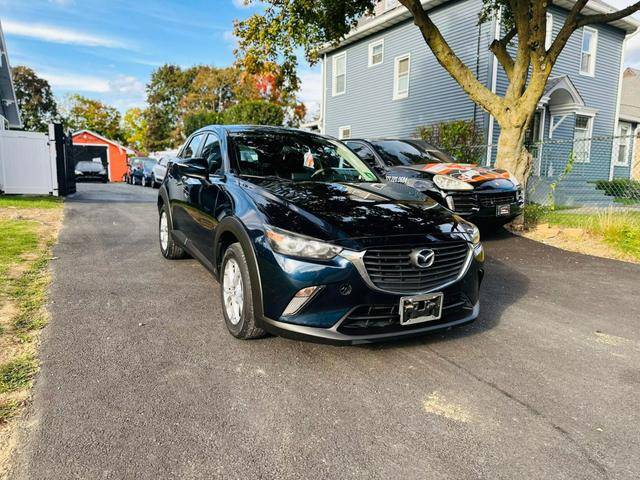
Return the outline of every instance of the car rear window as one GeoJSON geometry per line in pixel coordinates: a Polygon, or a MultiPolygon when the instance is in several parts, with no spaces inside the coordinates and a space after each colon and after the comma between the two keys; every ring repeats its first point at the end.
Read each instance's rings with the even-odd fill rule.
{"type": "Polygon", "coordinates": [[[383,159],[388,166],[401,166],[430,163],[446,163],[455,162],[455,159],[446,153],[437,149],[424,141],[418,140],[382,140],[370,142],[383,159]]]}

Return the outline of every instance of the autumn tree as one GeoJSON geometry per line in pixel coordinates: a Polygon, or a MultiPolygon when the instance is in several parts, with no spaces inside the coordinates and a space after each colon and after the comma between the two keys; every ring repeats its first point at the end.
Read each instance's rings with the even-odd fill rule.
{"type": "Polygon", "coordinates": [[[119,141],[124,141],[124,136],[121,126],[121,115],[117,109],[98,100],[88,98],[78,94],[74,94],[69,97],[68,101],[66,122],[71,130],[80,130],[87,129],[112,140],[119,141]]]}
{"type": "Polygon", "coordinates": [[[147,145],[147,134],[148,124],[143,110],[137,107],[134,107],[127,110],[124,115],[122,124],[123,134],[127,145],[139,151],[146,151],[147,145]]]}
{"type": "Polygon", "coordinates": [[[59,120],[58,108],[50,86],[47,80],[41,78],[30,68],[23,66],[17,66],[12,69],[12,74],[18,106],[19,108],[24,129],[30,131],[47,131],[49,123],[59,120]]]}
{"type": "MultiPolygon", "coordinates": [[[[577,0],[571,7],[564,23],[549,48],[545,48],[546,14],[550,2],[543,0],[485,0],[478,21],[500,14],[505,28],[501,36],[488,46],[506,73],[508,86],[503,96],[491,91],[460,58],[447,42],[420,0],[399,0],[400,4],[409,11],[425,43],[440,64],[474,102],[494,117],[500,126],[496,166],[510,170],[522,181],[527,178],[531,168],[531,157],[525,149],[525,134],[555,63],[570,37],[577,30],[588,25],[613,22],[640,10],[640,1],[616,12],[600,14],[583,14],[589,0],[577,0]]],[[[288,90],[296,90],[298,86],[296,67],[298,48],[303,47],[308,61],[317,62],[320,46],[340,42],[364,14],[373,13],[376,0],[264,0],[265,8],[262,12],[236,24],[235,33],[240,40],[239,51],[243,64],[250,72],[262,69],[265,63],[279,62],[288,82],[288,90]]]]}

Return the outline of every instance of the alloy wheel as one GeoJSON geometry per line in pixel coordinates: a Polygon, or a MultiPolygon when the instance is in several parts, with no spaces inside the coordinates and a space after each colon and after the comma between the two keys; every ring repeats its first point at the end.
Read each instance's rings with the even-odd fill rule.
{"type": "Polygon", "coordinates": [[[243,283],[240,268],[237,262],[234,258],[230,258],[225,265],[223,277],[223,300],[224,306],[228,319],[233,325],[237,325],[240,321],[242,315],[243,301],[243,283]]]}
{"type": "Polygon", "coordinates": [[[163,252],[167,252],[169,236],[168,225],[167,214],[163,211],[160,218],[160,225],[159,229],[160,241],[161,248],[163,252]]]}

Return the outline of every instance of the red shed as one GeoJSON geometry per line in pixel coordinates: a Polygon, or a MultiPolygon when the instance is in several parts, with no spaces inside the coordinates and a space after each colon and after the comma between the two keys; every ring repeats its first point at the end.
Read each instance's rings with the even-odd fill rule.
{"type": "Polygon", "coordinates": [[[110,181],[115,182],[121,182],[127,170],[127,154],[134,154],[134,152],[118,143],[88,130],[82,130],[77,132],[73,133],[72,138],[74,149],[74,161],[95,161],[100,160],[108,171],[110,181]]]}

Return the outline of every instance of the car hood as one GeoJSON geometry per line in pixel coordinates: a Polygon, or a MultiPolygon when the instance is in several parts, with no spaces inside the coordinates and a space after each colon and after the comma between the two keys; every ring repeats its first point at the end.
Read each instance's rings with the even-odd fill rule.
{"type": "Polygon", "coordinates": [[[288,230],[318,238],[335,240],[368,237],[393,236],[415,234],[446,238],[456,222],[452,214],[430,198],[410,187],[396,183],[348,183],[296,182],[273,180],[252,180],[248,191],[258,207],[266,216],[269,223],[288,230]]]}
{"type": "Polygon", "coordinates": [[[498,180],[510,180],[510,175],[508,171],[499,169],[483,167],[475,164],[453,163],[430,163],[426,164],[397,167],[398,169],[407,170],[420,174],[419,176],[431,177],[438,174],[443,175],[447,175],[470,184],[481,184],[487,182],[498,180]]]}

